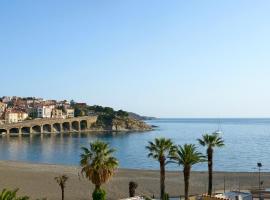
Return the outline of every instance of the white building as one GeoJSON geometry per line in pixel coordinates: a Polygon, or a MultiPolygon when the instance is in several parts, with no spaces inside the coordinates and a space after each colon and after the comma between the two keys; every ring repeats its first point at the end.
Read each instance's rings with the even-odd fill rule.
{"type": "Polygon", "coordinates": [[[2,102],[5,103],[7,103],[11,101],[12,99],[12,97],[8,96],[3,96],[2,98],[2,102]]]}
{"type": "Polygon", "coordinates": [[[252,194],[248,192],[247,192],[232,191],[228,192],[227,192],[223,194],[219,194],[215,196],[217,197],[226,199],[235,200],[252,200],[253,198],[252,199],[252,194]]]}
{"type": "Polygon", "coordinates": [[[52,116],[52,110],[56,107],[53,105],[41,105],[37,107],[37,117],[40,118],[51,118],[52,116]]]}
{"type": "Polygon", "coordinates": [[[145,198],[138,196],[134,197],[132,197],[124,199],[120,199],[123,200],[145,200],[145,198]]]}

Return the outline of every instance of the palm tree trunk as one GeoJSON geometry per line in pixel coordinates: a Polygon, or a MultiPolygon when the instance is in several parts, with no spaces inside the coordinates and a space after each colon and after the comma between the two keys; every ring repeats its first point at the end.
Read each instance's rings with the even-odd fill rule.
{"type": "Polygon", "coordinates": [[[213,150],[210,146],[207,150],[208,160],[208,174],[209,172],[208,181],[208,195],[212,195],[212,189],[213,173],[213,150]]]}
{"type": "Polygon", "coordinates": [[[95,185],[95,191],[98,190],[100,190],[101,186],[102,185],[95,185]]]}
{"type": "Polygon", "coordinates": [[[189,166],[184,166],[183,175],[184,173],[184,178],[185,190],[184,188],[185,192],[185,200],[188,200],[189,198],[189,183],[190,173],[191,167],[189,166]]]}
{"type": "Polygon", "coordinates": [[[62,200],[64,200],[64,188],[62,186],[61,190],[62,194],[62,200]]]}
{"type": "Polygon", "coordinates": [[[163,200],[164,200],[165,194],[165,160],[161,160],[160,163],[160,199],[163,200]]]}

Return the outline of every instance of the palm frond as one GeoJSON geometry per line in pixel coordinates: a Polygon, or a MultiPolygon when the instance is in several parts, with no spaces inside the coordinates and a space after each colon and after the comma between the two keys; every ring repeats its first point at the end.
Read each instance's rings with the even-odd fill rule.
{"type": "Polygon", "coordinates": [[[113,156],[114,151],[115,153],[115,149],[109,147],[109,144],[101,141],[96,141],[91,143],[90,144],[90,148],[82,148],[83,153],[82,151],[81,157],[80,164],[82,168],[81,173],[83,175],[90,180],[93,184],[100,185],[108,181],[109,179],[114,173],[119,164],[117,159],[113,156]]]}

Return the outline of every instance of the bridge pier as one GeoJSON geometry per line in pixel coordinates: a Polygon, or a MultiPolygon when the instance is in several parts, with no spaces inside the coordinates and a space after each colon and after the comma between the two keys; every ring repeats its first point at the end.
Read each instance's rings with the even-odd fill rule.
{"type": "Polygon", "coordinates": [[[93,123],[89,120],[87,120],[87,129],[90,129],[92,124],[93,123]]]}
{"type": "Polygon", "coordinates": [[[55,130],[54,124],[50,124],[51,128],[51,133],[55,134],[56,132],[57,134],[56,128],[55,130]]]}
{"type": "Polygon", "coordinates": [[[22,135],[22,128],[18,128],[19,132],[19,133],[17,134],[22,135]]]}
{"type": "Polygon", "coordinates": [[[61,133],[64,132],[63,123],[60,123],[60,131],[61,133]]]}

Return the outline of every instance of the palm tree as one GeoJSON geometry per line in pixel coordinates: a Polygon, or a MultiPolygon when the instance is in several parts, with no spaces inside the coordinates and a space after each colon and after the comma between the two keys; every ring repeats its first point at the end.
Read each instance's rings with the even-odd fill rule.
{"type": "Polygon", "coordinates": [[[91,143],[90,144],[90,148],[83,147],[81,148],[83,152],[81,156],[80,164],[82,168],[81,173],[87,178],[95,185],[95,189],[93,193],[93,194],[101,189],[101,185],[105,183],[113,176],[114,172],[118,166],[118,160],[114,157],[112,155],[115,151],[115,150],[109,147],[109,144],[101,141],[96,141],[91,143]]]}
{"type": "Polygon", "coordinates": [[[183,166],[183,170],[185,189],[185,200],[188,200],[189,198],[189,182],[190,174],[192,166],[198,163],[206,161],[205,160],[203,154],[197,151],[196,146],[193,144],[186,144],[183,146],[178,146],[177,150],[174,156],[171,157],[172,162],[178,164],[179,166],[183,166]]]}
{"type": "Polygon", "coordinates": [[[130,182],[129,183],[129,197],[135,197],[135,192],[138,186],[138,184],[136,182],[132,181],[130,182]]]}
{"type": "Polygon", "coordinates": [[[146,147],[149,151],[148,157],[151,157],[160,162],[160,198],[163,200],[165,197],[165,167],[168,162],[167,163],[167,159],[173,155],[176,149],[175,145],[173,143],[170,139],[162,138],[157,138],[153,141],[155,142],[147,142],[150,143],[146,147]]]}
{"type": "Polygon", "coordinates": [[[64,200],[64,191],[66,183],[67,179],[68,181],[68,176],[64,175],[60,175],[60,176],[54,178],[60,187],[61,188],[62,200],[64,200]]]}
{"type": "Polygon", "coordinates": [[[214,133],[210,134],[206,134],[202,136],[202,139],[198,139],[199,144],[207,147],[207,151],[208,163],[208,174],[209,172],[208,181],[208,195],[212,195],[212,190],[213,172],[213,156],[214,148],[216,147],[220,147],[224,146],[224,140],[220,137],[218,133],[214,133]]]}

